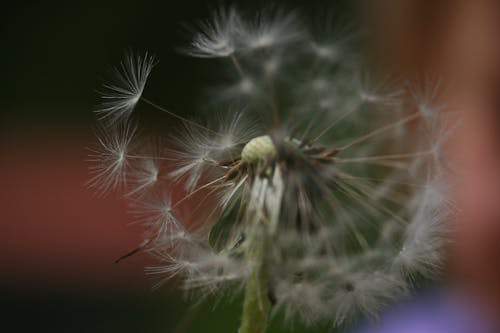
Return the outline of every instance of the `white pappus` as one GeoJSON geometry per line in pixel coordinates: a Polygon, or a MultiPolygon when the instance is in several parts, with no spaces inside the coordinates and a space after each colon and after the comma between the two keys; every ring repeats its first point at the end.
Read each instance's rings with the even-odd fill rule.
{"type": "Polygon", "coordinates": [[[227,59],[227,65],[233,71],[235,85],[211,91],[220,113],[211,124],[201,124],[158,106],[142,96],[146,80],[154,64],[152,56],[131,58],[129,54],[117,74],[117,82],[105,85],[111,92],[104,95],[105,103],[98,113],[105,124],[100,150],[95,153],[94,177],[90,183],[106,192],[129,182],[126,198],[131,200],[140,222],[146,226],[144,247],[161,261],[147,272],[168,277],[182,275],[185,289],[196,289],[211,295],[219,290],[245,293],[240,333],[264,332],[268,316],[283,311],[286,319],[299,318],[308,325],[324,321],[339,325],[359,314],[375,317],[383,305],[408,293],[415,278],[421,276],[432,278],[438,274],[444,261],[442,249],[446,242],[446,221],[454,211],[447,197],[448,184],[436,144],[441,144],[442,130],[430,130],[425,121],[439,122],[441,109],[431,107],[432,96],[419,96],[409,108],[407,97],[418,97],[397,83],[388,85],[386,78],[370,75],[350,43],[353,38],[336,38],[321,46],[314,37],[315,33],[296,12],[268,10],[256,15],[243,16],[234,8],[218,10],[211,19],[198,25],[191,44],[182,50],[190,56],[227,59]],[[129,124],[129,115],[142,102],[179,122],[179,133],[154,155],[142,146],[130,146],[134,133],[129,124]],[[250,82],[253,89],[234,90],[241,82],[250,82]],[[183,220],[178,213],[188,206],[190,214],[183,220]]]}

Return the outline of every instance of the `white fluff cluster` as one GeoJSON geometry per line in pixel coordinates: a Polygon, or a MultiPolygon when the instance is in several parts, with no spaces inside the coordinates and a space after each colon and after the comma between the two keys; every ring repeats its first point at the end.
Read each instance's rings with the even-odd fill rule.
{"type": "Polygon", "coordinates": [[[121,120],[128,118],[134,109],[141,96],[150,73],[155,64],[154,57],[146,53],[144,56],[135,56],[130,52],[120,64],[120,66],[113,69],[112,74],[115,79],[115,83],[104,84],[101,94],[103,100],[102,107],[95,112],[100,116],[102,122],[107,122],[114,125],[121,120]]]}
{"type": "Polygon", "coordinates": [[[442,267],[446,230],[444,222],[454,210],[447,198],[446,170],[440,163],[440,116],[432,106],[430,97],[419,95],[412,106],[405,97],[418,95],[405,86],[370,74],[354,50],[353,39],[350,35],[321,38],[303,22],[296,13],[272,10],[253,16],[244,16],[232,8],[218,11],[210,20],[201,23],[185,53],[191,56],[225,58],[233,76],[232,82],[210,90],[210,100],[220,111],[211,125],[200,124],[157,106],[141,95],[154,62],[150,56],[127,58],[118,71],[116,83],[105,85],[111,91],[104,95],[106,102],[98,113],[105,121],[99,147],[94,150],[95,163],[92,184],[105,192],[122,187],[140,223],[146,227],[144,247],[159,259],[159,265],[148,270],[163,277],[182,276],[185,289],[200,289],[211,294],[222,290],[240,292],[258,270],[274,314],[281,311],[287,319],[300,318],[308,325],[327,320],[337,326],[360,313],[375,317],[383,305],[406,294],[417,276],[435,277],[442,267]],[[143,144],[131,146],[135,132],[129,124],[129,115],[140,100],[146,106],[158,108],[179,123],[179,131],[164,149],[152,149],[143,144]]]}

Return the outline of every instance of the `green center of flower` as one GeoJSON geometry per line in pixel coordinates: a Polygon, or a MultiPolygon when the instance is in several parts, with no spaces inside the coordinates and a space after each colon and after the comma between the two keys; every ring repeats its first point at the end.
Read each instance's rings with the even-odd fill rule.
{"type": "Polygon", "coordinates": [[[241,158],[243,162],[250,163],[255,163],[268,161],[275,158],[277,154],[276,148],[270,136],[268,135],[263,135],[252,139],[245,145],[241,153],[241,158]]]}

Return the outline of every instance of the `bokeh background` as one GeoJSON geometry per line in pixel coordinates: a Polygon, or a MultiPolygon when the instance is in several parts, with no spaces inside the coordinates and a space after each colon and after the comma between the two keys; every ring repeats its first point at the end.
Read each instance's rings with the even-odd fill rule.
{"type": "MultiPolygon", "coordinates": [[[[176,290],[174,280],[158,290],[152,291],[153,281],[144,274],[144,267],[149,263],[147,255],[136,255],[116,265],[114,260],[141,242],[139,227],[131,226],[125,203],[118,197],[98,198],[83,185],[89,177],[86,160],[88,153],[86,149],[94,140],[92,127],[97,123],[93,111],[100,101],[96,92],[110,67],[118,63],[126,50],[150,51],[160,60],[149,81],[148,95],[161,105],[180,113],[190,114],[196,111],[201,89],[217,76],[207,61],[186,57],[177,53],[174,48],[184,45],[189,37],[183,32],[182,25],[206,18],[222,1],[129,1],[19,1],[2,4],[0,26],[1,45],[0,108],[0,291],[4,308],[0,313],[2,332],[236,332],[241,309],[238,301],[203,304],[192,311],[192,301],[187,301],[176,290]]],[[[284,1],[285,6],[311,12],[338,6],[333,1],[284,1]]],[[[149,117],[155,129],[167,133],[176,122],[153,112],[149,117]]],[[[248,8],[270,5],[268,1],[239,3],[248,8]]],[[[349,8],[341,3],[336,10],[347,13],[349,8]]],[[[290,331],[274,325],[270,332],[290,331]]]]}
{"type": "MultiPolygon", "coordinates": [[[[183,26],[208,17],[213,9],[224,3],[220,0],[151,1],[147,0],[73,1],[49,0],[11,2],[0,5],[0,292],[4,306],[0,314],[2,332],[237,332],[241,307],[239,300],[210,301],[193,308],[194,301],[183,298],[172,281],[153,291],[154,280],[144,275],[144,267],[151,263],[146,255],[136,255],[118,264],[113,261],[142,242],[140,229],[132,224],[125,203],[117,196],[99,198],[83,185],[89,178],[86,148],[94,142],[95,110],[99,102],[97,91],[111,66],[118,64],[126,50],[153,52],[159,61],[148,82],[147,97],[169,109],[188,116],[196,113],[203,101],[203,88],[215,83],[220,74],[212,61],[185,57],[174,50],[189,40],[183,26]]],[[[450,252],[451,259],[447,279],[487,298],[495,318],[500,318],[500,266],[497,261],[500,250],[500,151],[497,146],[500,141],[500,2],[495,0],[326,0],[231,1],[248,10],[271,5],[299,9],[304,16],[314,18],[331,10],[350,23],[360,20],[366,25],[374,62],[383,69],[419,81],[423,74],[441,73],[453,84],[444,97],[450,106],[464,110],[465,116],[447,152],[459,160],[456,164],[468,172],[455,193],[463,211],[450,252]],[[363,3],[359,12],[353,4],[363,3]]],[[[167,136],[176,121],[147,110],[140,118],[149,129],[167,136]]],[[[279,327],[276,320],[268,332],[329,332],[326,328],[279,327]]]]}

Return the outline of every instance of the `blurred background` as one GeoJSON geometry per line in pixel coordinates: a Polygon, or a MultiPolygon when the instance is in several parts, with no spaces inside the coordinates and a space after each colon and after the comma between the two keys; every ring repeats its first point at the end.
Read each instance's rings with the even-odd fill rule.
{"type": "MultiPolygon", "coordinates": [[[[52,1],[13,2],[2,5],[0,25],[2,72],[0,84],[0,291],[5,307],[1,314],[2,329],[7,332],[49,331],[56,332],[236,332],[239,323],[240,306],[238,301],[203,304],[192,311],[192,304],[175,291],[175,281],[153,292],[153,282],[143,273],[149,262],[146,255],[136,255],[118,264],[113,261],[141,242],[140,228],[131,225],[126,206],[118,197],[98,198],[83,185],[89,177],[86,163],[87,147],[93,143],[94,110],[100,101],[96,92],[110,67],[118,63],[126,50],[151,51],[160,61],[150,77],[147,93],[159,104],[179,113],[191,114],[197,111],[197,96],[217,75],[207,61],[179,55],[174,48],[184,45],[188,37],[181,25],[206,18],[222,1],[129,1],[52,1]]],[[[498,314],[500,294],[499,242],[500,154],[498,147],[500,140],[500,51],[500,3],[495,0],[454,1],[394,0],[365,1],[355,12],[352,1],[290,1],[272,3],[298,9],[308,16],[328,8],[354,20],[354,12],[358,13],[371,35],[373,58],[380,67],[416,80],[424,73],[440,73],[453,85],[444,95],[448,104],[467,111],[464,123],[447,150],[469,174],[460,185],[457,199],[464,212],[457,222],[460,228],[450,252],[449,280],[474,289],[481,295],[490,295],[491,309],[498,314]]],[[[169,118],[152,115],[146,115],[156,130],[168,132],[173,123],[169,118]]],[[[235,1],[242,6],[260,8],[270,1],[235,1]]],[[[292,329],[272,325],[270,332],[287,332],[292,329]]],[[[318,327],[307,332],[326,332],[326,328],[318,327]]]]}

